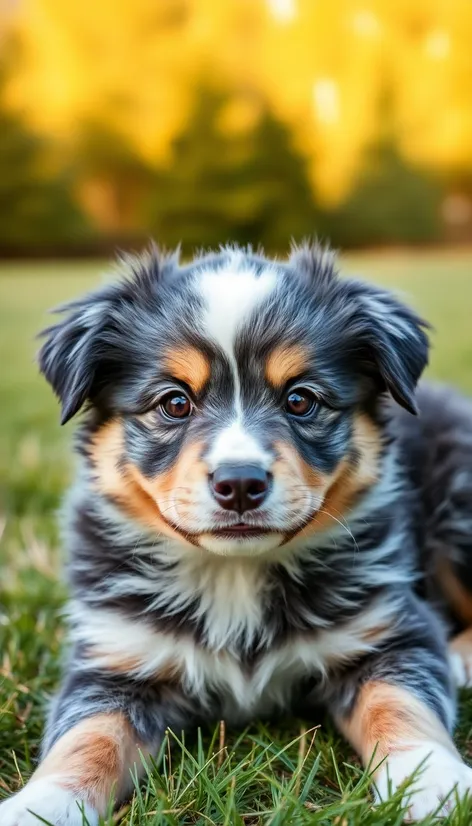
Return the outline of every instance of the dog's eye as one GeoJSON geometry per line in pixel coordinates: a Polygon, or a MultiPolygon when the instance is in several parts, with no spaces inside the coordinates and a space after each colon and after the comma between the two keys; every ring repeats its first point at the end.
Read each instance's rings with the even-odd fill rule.
{"type": "Polygon", "coordinates": [[[159,408],[165,417],[173,419],[184,419],[191,415],[192,409],[192,405],[189,399],[182,393],[175,391],[169,393],[160,400],[159,408]]]}
{"type": "Polygon", "coordinates": [[[317,405],[317,400],[314,394],[310,391],[306,389],[296,389],[289,392],[285,401],[285,409],[290,415],[298,417],[305,417],[313,413],[317,405]]]}

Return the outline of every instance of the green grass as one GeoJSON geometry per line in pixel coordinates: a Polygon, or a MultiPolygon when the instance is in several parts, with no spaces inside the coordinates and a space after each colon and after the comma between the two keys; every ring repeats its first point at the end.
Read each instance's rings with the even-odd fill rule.
{"type": "MultiPolygon", "coordinates": [[[[60,610],[66,593],[58,575],[62,553],[56,527],[56,510],[71,473],[71,427],[60,429],[58,407],[50,389],[36,372],[34,336],[47,321],[46,309],[99,283],[103,269],[97,262],[86,264],[12,264],[0,266],[0,557],[0,796],[16,789],[28,778],[36,757],[46,702],[58,682],[63,637],[60,610]]],[[[349,747],[325,719],[281,722],[267,727],[257,723],[246,732],[209,732],[191,737],[187,745],[167,742],[130,804],[115,821],[125,826],[195,824],[267,825],[302,824],[386,826],[401,823],[402,813],[399,797],[373,809],[366,775],[349,747]]],[[[436,328],[430,374],[442,380],[451,381],[472,393],[472,254],[431,254],[351,257],[344,262],[346,269],[402,291],[436,328]]],[[[457,741],[465,757],[472,758],[472,696],[463,695],[457,741]]],[[[452,824],[472,823],[472,806],[466,804],[447,820],[452,824]]]]}

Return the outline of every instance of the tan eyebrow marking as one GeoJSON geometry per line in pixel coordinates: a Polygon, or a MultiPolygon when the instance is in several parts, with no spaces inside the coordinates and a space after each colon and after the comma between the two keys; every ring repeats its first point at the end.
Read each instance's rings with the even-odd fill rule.
{"type": "Polygon", "coordinates": [[[308,366],[308,360],[307,353],[301,345],[293,345],[281,344],[274,349],[269,356],[266,363],[265,374],[267,379],[274,387],[279,388],[283,387],[288,380],[295,377],[303,371],[308,366]]]}
{"type": "Polygon", "coordinates": [[[172,376],[181,381],[186,383],[193,391],[197,393],[201,391],[207,382],[210,376],[210,363],[208,359],[201,351],[194,347],[190,346],[184,346],[177,349],[169,349],[163,361],[163,366],[172,376]]]}

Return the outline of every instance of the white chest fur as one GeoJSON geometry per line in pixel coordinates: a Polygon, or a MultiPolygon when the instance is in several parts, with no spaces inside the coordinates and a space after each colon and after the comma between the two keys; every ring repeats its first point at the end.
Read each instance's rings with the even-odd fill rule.
{"type": "Polygon", "coordinates": [[[346,624],[295,636],[279,645],[275,644],[252,658],[250,664],[230,646],[215,649],[197,643],[191,635],[157,630],[145,621],[129,620],[115,611],[92,609],[75,604],[72,612],[75,619],[73,637],[87,648],[87,664],[94,668],[98,667],[151,680],[167,679],[178,680],[186,692],[198,698],[203,705],[210,706],[215,693],[221,701],[221,714],[230,721],[238,722],[288,706],[294,689],[301,679],[313,675],[327,675],[331,667],[373,650],[388,633],[393,606],[378,602],[346,624]]]}

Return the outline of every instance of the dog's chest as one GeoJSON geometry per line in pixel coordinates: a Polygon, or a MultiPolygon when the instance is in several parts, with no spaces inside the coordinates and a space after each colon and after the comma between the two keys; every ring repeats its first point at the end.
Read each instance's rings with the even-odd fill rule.
{"type": "Polygon", "coordinates": [[[392,606],[385,599],[363,607],[349,620],[337,621],[316,615],[310,602],[303,604],[301,600],[281,600],[277,611],[273,586],[252,563],[217,561],[211,566],[192,564],[177,566],[157,582],[152,575],[114,586],[138,589],[147,597],[148,609],[132,616],[101,608],[97,611],[80,608],[76,627],[79,637],[86,647],[91,664],[134,676],[142,680],[178,682],[186,693],[211,713],[219,713],[229,720],[239,721],[287,707],[303,680],[325,676],[333,669],[371,651],[388,628],[392,606]]]}
{"type": "Polygon", "coordinates": [[[199,699],[209,712],[218,714],[229,722],[240,723],[257,716],[266,716],[277,710],[288,708],[303,679],[325,673],[327,666],[326,653],[314,639],[295,638],[290,643],[251,654],[237,654],[230,650],[212,651],[196,645],[190,657],[181,659],[183,684],[188,692],[199,699]]]}
{"type": "Polygon", "coordinates": [[[188,692],[203,701],[204,705],[214,709],[215,699],[221,715],[229,721],[240,722],[256,716],[268,715],[277,710],[289,708],[295,698],[299,697],[300,688],[309,680],[315,684],[329,676],[330,672],[373,650],[387,632],[374,624],[382,613],[380,606],[374,606],[349,622],[338,626],[293,635],[282,643],[276,642],[265,650],[254,652],[250,655],[229,648],[218,651],[210,650],[198,644],[191,644],[187,651],[182,650],[180,659],[182,680],[188,692]]]}
{"type": "Polygon", "coordinates": [[[131,619],[112,611],[81,611],[81,623],[76,628],[78,638],[87,651],[87,661],[91,667],[109,670],[144,681],[177,683],[210,717],[218,714],[232,722],[243,722],[255,716],[263,716],[288,707],[303,680],[328,676],[331,670],[371,651],[388,631],[388,617],[384,605],[377,603],[344,624],[292,635],[282,641],[276,639],[249,654],[247,650],[230,642],[220,647],[203,642],[190,632],[169,630],[144,620],[131,619]]]}

